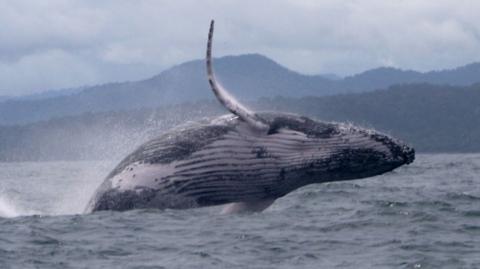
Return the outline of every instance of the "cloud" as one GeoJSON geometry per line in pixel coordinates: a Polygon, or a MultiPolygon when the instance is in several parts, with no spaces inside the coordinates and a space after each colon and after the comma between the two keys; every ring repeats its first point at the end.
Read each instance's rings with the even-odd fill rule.
{"type": "Polygon", "coordinates": [[[0,91],[0,95],[18,95],[56,88],[73,87],[83,85],[145,78],[180,62],[203,57],[208,23],[211,18],[216,18],[215,55],[237,54],[255,52],[264,54],[294,70],[310,74],[331,73],[346,75],[383,65],[408,69],[425,70],[449,68],[480,60],[480,17],[476,12],[480,7],[480,2],[468,1],[415,1],[411,0],[397,1],[370,0],[366,1],[265,0],[261,2],[249,0],[216,1],[212,0],[155,1],[151,0],[129,1],[125,0],[89,1],[59,0],[31,1],[0,1],[0,91]]]}

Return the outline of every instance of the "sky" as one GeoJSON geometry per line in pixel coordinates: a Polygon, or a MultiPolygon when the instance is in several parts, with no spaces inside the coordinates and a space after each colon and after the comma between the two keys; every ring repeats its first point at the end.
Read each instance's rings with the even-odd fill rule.
{"type": "Polygon", "coordinates": [[[422,71],[448,69],[480,60],[480,1],[410,0],[344,0],[256,0],[202,0],[139,0],[135,1],[119,0],[92,1],[52,0],[33,1],[21,0],[0,0],[0,95],[22,95],[36,93],[51,89],[69,88],[116,81],[139,80],[152,76],[176,64],[204,57],[209,22],[213,17],[216,21],[214,48],[214,56],[235,55],[250,53],[260,53],[297,72],[308,74],[336,74],[342,76],[350,75],[381,66],[385,66],[422,71]]]}

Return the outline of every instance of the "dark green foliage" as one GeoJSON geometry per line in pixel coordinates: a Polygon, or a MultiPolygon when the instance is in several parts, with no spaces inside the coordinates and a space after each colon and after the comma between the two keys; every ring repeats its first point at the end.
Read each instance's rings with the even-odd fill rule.
{"type": "MultiPolygon", "coordinates": [[[[322,120],[348,122],[383,131],[411,144],[420,152],[480,152],[480,84],[465,87],[437,86],[426,84],[406,84],[392,87],[388,89],[365,93],[340,95],[324,97],[283,98],[264,98],[249,105],[257,110],[292,112],[322,120]]],[[[19,126],[0,127],[0,161],[37,160],[118,159],[133,151],[138,145],[187,120],[194,120],[228,113],[214,101],[202,101],[202,102],[165,106],[154,109],[141,109],[126,111],[90,113],[19,126]]]]}

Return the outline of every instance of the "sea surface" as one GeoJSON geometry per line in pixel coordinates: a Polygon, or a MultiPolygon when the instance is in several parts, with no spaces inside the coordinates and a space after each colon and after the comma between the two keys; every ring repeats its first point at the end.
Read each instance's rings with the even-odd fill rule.
{"type": "Polygon", "coordinates": [[[480,155],[476,154],[443,155],[419,155],[414,163],[384,175],[362,180],[306,186],[278,200],[264,212],[251,214],[219,215],[220,207],[185,210],[137,210],[126,212],[102,212],[91,214],[82,213],[89,198],[115,163],[111,162],[68,162],[0,163],[0,268],[316,268],[480,268],[480,155]]]}

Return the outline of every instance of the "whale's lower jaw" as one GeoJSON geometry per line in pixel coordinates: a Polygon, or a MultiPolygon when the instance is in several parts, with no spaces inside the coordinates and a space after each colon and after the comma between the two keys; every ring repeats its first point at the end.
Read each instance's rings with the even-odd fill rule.
{"type": "MultiPolygon", "coordinates": [[[[110,190],[101,196],[101,197],[90,210],[94,212],[107,210],[122,211],[137,209],[155,208],[158,209],[185,209],[209,206],[205,204],[200,204],[193,199],[179,196],[163,196],[161,199],[155,198],[157,190],[143,190],[139,192],[133,191],[126,191],[122,192],[110,190]]],[[[226,214],[252,212],[260,212],[269,207],[276,199],[274,196],[269,198],[259,199],[254,199],[249,201],[245,201],[230,203],[220,203],[217,205],[225,205],[220,214],[226,214]]],[[[210,204],[212,206],[218,204],[210,204]]]]}
{"type": "Polygon", "coordinates": [[[167,194],[155,189],[143,188],[140,190],[126,190],[122,191],[111,189],[99,195],[97,199],[92,203],[86,211],[86,213],[108,210],[119,211],[138,209],[154,208],[159,209],[186,209],[210,206],[226,205],[221,213],[257,212],[262,211],[273,203],[278,197],[273,196],[261,198],[254,198],[242,201],[235,200],[235,198],[222,200],[216,199],[197,199],[180,195],[167,194]]]}
{"type": "MultiPolygon", "coordinates": [[[[249,194],[249,191],[239,192],[229,188],[222,191],[214,190],[211,195],[192,196],[163,189],[157,189],[144,187],[126,190],[121,190],[117,188],[110,188],[98,193],[94,200],[92,200],[85,213],[108,210],[119,211],[153,208],[162,210],[169,209],[187,209],[211,206],[218,206],[225,205],[220,213],[225,214],[251,212],[260,212],[269,207],[277,199],[284,196],[297,189],[306,185],[323,183],[321,182],[307,182],[305,179],[302,184],[290,184],[278,187],[275,191],[266,189],[264,194],[249,194]]],[[[356,178],[340,179],[332,176],[332,179],[322,181],[325,182],[353,180],[370,177],[370,176],[356,178]]],[[[382,171],[381,174],[389,171],[382,171]]]]}

